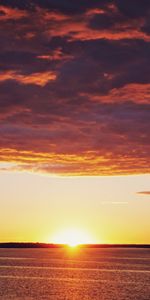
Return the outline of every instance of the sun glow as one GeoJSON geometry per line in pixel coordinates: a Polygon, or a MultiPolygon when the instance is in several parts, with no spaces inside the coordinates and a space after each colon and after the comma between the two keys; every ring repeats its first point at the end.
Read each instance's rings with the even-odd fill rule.
{"type": "Polygon", "coordinates": [[[87,244],[92,243],[92,242],[88,234],[83,231],[76,229],[68,229],[56,234],[56,235],[53,240],[54,243],[59,244],[65,244],[71,247],[75,247],[82,244],[87,244]]]}

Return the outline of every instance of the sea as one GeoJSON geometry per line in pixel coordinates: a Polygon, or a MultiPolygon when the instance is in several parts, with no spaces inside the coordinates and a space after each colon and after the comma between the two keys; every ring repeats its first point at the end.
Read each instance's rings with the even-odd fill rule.
{"type": "Polygon", "coordinates": [[[126,248],[71,248],[68,247],[56,249],[0,249],[0,299],[7,300],[11,299],[16,300],[48,299],[55,300],[150,300],[150,249],[126,248]]]}

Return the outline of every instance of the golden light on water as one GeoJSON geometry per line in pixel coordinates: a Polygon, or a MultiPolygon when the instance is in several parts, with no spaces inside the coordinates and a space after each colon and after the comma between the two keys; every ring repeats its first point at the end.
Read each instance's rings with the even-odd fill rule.
{"type": "Polygon", "coordinates": [[[77,229],[72,228],[70,229],[63,230],[57,233],[56,234],[53,239],[52,239],[55,244],[63,244],[67,245],[71,247],[75,247],[82,244],[89,244],[94,242],[91,238],[89,234],[83,230],[77,229]]]}

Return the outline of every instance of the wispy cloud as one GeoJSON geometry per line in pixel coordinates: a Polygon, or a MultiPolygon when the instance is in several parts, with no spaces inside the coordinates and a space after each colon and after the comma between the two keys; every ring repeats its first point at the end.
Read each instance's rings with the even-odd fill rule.
{"type": "Polygon", "coordinates": [[[150,191],[139,191],[141,192],[137,192],[137,194],[142,195],[150,195],[150,191]]]}
{"type": "Polygon", "coordinates": [[[19,8],[12,8],[7,6],[1,5],[0,6],[0,21],[16,20],[16,21],[21,19],[27,17],[28,15],[27,11],[18,9],[19,8]]]}
{"type": "Polygon", "coordinates": [[[127,205],[130,204],[126,201],[102,201],[101,204],[104,205],[127,205]]]}
{"type": "Polygon", "coordinates": [[[34,73],[26,75],[20,74],[18,72],[12,71],[11,70],[9,71],[0,72],[0,82],[3,82],[9,80],[13,80],[18,82],[19,83],[27,85],[31,84],[35,85],[44,86],[50,81],[56,80],[56,73],[50,71],[38,73],[34,73]]]}

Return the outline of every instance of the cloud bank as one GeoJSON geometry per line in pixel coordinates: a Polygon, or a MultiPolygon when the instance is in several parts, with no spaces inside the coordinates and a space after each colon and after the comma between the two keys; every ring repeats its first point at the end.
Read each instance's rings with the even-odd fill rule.
{"type": "Polygon", "coordinates": [[[0,162],[12,164],[12,169],[25,170],[64,175],[103,175],[142,174],[150,172],[150,70],[149,66],[150,48],[150,0],[119,1],[103,0],[88,1],[50,0],[20,1],[0,0],[0,35],[1,39],[0,60],[0,162]]]}

